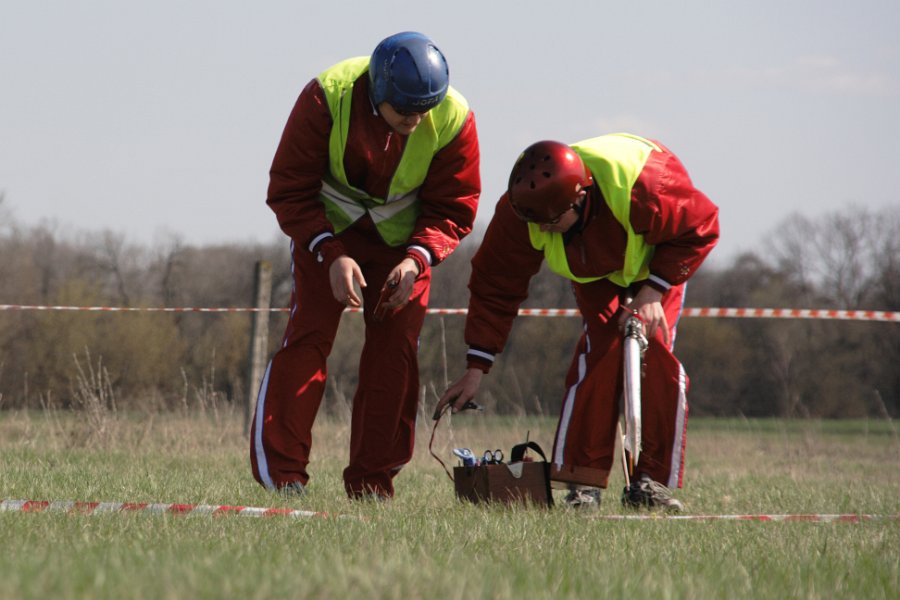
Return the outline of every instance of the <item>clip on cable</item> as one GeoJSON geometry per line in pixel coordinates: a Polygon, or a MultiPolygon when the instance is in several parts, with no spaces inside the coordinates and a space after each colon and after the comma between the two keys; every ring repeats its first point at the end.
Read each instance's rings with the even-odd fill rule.
{"type": "Polygon", "coordinates": [[[399,284],[399,281],[387,281],[381,291],[380,296],[373,312],[373,317],[376,322],[381,322],[388,314],[389,310],[385,305],[399,284]]]}
{"type": "MultiPolygon", "coordinates": [[[[451,406],[450,402],[434,412],[433,416],[434,422],[432,431],[428,447],[429,452],[438,462],[441,465],[451,481],[455,481],[446,465],[437,455],[433,450],[433,445],[438,424],[443,416],[451,406]]],[[[472,401],[467,401],[460,410],[473,410],[482,411],[484,410],[482,406],[472,401]]]]}

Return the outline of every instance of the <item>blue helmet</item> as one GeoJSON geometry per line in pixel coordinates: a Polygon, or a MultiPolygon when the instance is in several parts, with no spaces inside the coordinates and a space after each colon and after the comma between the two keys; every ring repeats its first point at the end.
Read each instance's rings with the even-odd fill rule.
{"type": "Polygon", "coordinates": [[[430,38],[418,32],[403,32],[391,36],[380,42],[371,56],[369,70],[371,97],[376,106],[383,102],[387,102],[396,109],[412,112],[426,112],[441,102],[446,95],[449,85],[449,72],[446,59],[430,38]]]}

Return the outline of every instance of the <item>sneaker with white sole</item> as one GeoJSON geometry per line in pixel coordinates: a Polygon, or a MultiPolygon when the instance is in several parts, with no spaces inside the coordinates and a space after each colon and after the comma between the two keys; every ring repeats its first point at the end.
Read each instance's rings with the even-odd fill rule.
{"type": "Polygon", "coordinates": [[[678,500],[674,498],[670,489],[661,483],[654,481],[647,475],[643,475],[640,480],[633,481],[630,486],[624,488],[621,501],[624,506],[632,508],[645,508],[654,509],[659,508],[667,511],[678,512],[683,511],[683,504],[678,500]]]}
{"type": "Polygon", "coordinates": [[[577,486],[572,486],[564,500],[565,505],[572,508],[583,509],[594,509],[599,508],[601,501],[601,489],[595,487],[577,486]]]}

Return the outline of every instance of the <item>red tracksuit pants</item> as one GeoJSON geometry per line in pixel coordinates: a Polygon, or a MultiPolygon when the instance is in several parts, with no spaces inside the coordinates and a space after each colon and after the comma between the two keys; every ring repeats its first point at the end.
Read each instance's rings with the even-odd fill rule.
{"type": "MultiPolygon", "coordinates": [[[[584,331],[578,343],[566,380],[566,387],[552,455],[552,480],[606,488],[613,463],[623,385],[623,354],[622,333],[617,326],[620,295],[607,280],[573,286],[578,305],[584,317],[584,331]]],[[[636,471],[670,487],[682,487],[688,406],[687,397],[688,380],[680,363],[672,353],[677,323],[682,311],[685,285],[674,286],[664,295],[662,302],[670,332],[670,346],[664,345],[661,330],[651,339],[644,358],[641,386],[642,410],[642,448],[636,471]]]]}
{"type": "MultiPolygon", "coordinates": [[[[375,322],[372,315],[382,287],[389,273],[405,256],[405,248],[391,248],[372,236],[350,229],[340,235],[348,254],[360,265],[367,287],[362,290],[364,304],[365,340],[359,364],[359,381],[353,398],[349,463],[343,473],[345,488],[350,498],[369,493],[390,496],[394,493],[392,478],[412,458],[419,389],[417,354],[419,336],[426,312],[431,274],[428,270],[417,279],[409,303],[380,322],[375,322]]],[[[253,475],[266,488],[277,489],[297,480],[306,486],[310,477],[307,471],[312,443],[311,431],[324,393],[327,374],[326,359],[330,354],[344,306],[333,298],[327,272],[305,248],[292,248],[293,289],[290,316],[281,347],[269,364],[260,388],[252,426],[250,456],[253,475]]]]}

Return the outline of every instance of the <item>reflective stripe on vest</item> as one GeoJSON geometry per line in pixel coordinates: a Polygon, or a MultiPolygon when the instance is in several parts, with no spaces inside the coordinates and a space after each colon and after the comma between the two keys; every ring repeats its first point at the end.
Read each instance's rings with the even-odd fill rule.
{"type": "Polygon", "coordinates": [[[592,172],[606,202],[614,216],[627,233],[627,243],[622,269],[613,272],[591,277],[580,277],[573,274],[567,260],[562,233],[540,231],[540,224],[528,223],[530,242],[535,249],[543,251],[549,268],[557,274],[579,283],[587,283],[606,278],[622,288],[649,277],[649,264],[655,248],[645,242],[643,236],[635,233],[630,223],[631,192],[634,185],[652,151],[662,151],[657,145],[646,139],[628,134],[610,134],[582,141],[571,146],[592,172]]]}
{"type": "Polygon", "coordinates": [[[350,185],[344,167],[344,162],[351,112],[353,82],[368,71],[369,57],[358,57],[343,61],[321,73],[318,79],[326,98],[332,118],[332,127],[329,140],[329,171],[324,177],[320,198],[324,203],[327,217],[338,234],[368,212],[384,241],[391,246],[401,245],[409,240],[420,212],[418,192],[427,175],[433,156],[454,139],[462,127],[469,112],[466,100],[450,86],[444,100],[424,115],[414,132],[407,137],[402,157],[392,178],[386,199],[374,197],[350,185]]]}

